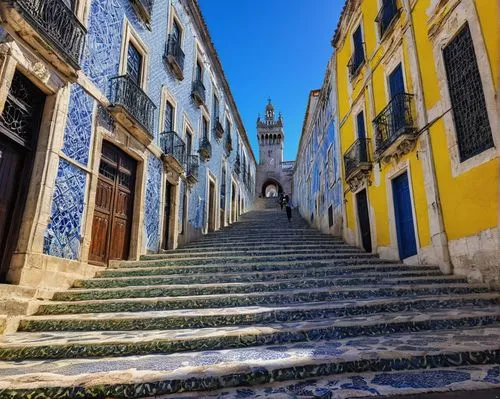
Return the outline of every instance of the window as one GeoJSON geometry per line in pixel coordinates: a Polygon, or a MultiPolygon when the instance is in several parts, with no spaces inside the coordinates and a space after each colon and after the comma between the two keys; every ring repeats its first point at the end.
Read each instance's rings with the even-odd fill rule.
{"type": "Polygon", "coordinates": [[[128,75],[137,85],[141,86],[143,57],[137,48],[131,41],[128,45],[127,62],[127,71],[126,71],[128,75]]]}
{"type": "Polygon", "coordinates": [[[228,135],[230,135],[231,131],[231,127],[230,122],[228,118],[226,118],[226,120],[225,124],[226,128],[225,129],[228,135]]]}
{"type": "Polygon", "coordinates": [[[354,51],[350,63],[350,72],[351,76],[355,76],[364,62],[365,61],[365,57],[363,45],[363,40],[362,36],[361,23],[354,33],[352,38],[353,42],[354,51]]]}
{"type": "Polygon", "coordinates": [[[219,101],[216,95],[214,93],[213,100],[213,117],[214,123],[216,123],[218,119],[219,115],[219,101]]]}
{"type": "Polygon", "coordinates": [[[333,145],[329,147],[328,152],[327,158],[328,166],[328,178],[330,186],[332,186],[333,185],[335,181],[334,168],[333,146],[333,145]]]}
{"type": "Polygon", "coordinates": [[[460,158],[462,162],[494,146],[491,129],[487,112],[483,88],[469,27],[467,23],[456,36],[443,50],[444,62],[447,75],[448,85],[456,132],[460,158]]]}
{"type": "Polygon", "coordinates": [[[199,82],[202,82],[203,78],[203,68],[201,64],[200,60],[197,60],[196,65],[195,76],[195,80],[199,82]]]}
{"type": "Polygon", "coordinates": [[[204,117],[202,117],[202,130],[203,138],[208,140],[208,135],[209,137],[208,130],[208,122],[206,118],[204,117]]]}
{"type": "Polygon", "coordinates": [[[180,47],[181,43],[181,39],[182,31],[178,22],[174,19],[172,26],[172,30],[171,32],[172,38],[180,47]]]}
{"type": "Polygon", "coordinates": [[[364,112],[362,111],[358,113],[356,117],[357,127],[357,135],[359,139],[365,139],[366,137],[365,127],[364,116],[364,112]]]}
{"type": "Polygon", "coordinates": [[[192,133],[188,130],[186,130],[186,151],[188,155],[191,155],[192,153],[192,133]]]}
{"type": "Polygon", "coordinates": [[[165,109],[164,130],[167,132],[174,131],[174,125],[175,111],[174,107],[171,103],[170,101],[166,101],[165,108],[165,109]]]}

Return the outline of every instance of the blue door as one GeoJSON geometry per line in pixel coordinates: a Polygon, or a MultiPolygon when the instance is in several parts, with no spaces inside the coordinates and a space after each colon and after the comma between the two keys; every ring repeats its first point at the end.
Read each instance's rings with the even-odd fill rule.
{"type": "Polygon", "coordinates": [[[403,76],[402,66],[400,63],[393,71],[389,76],[389,87],[391,99],[392,107],[392,134],[395,135],[403,128],[405,127],[405,97],[401,94],[405,93],[404,79],[403,76]]]}
{"type": "Polygon", "coordinates": [[[401,259],[404,259],[417,254],[416,242],[414,226],[408,176],[406,172],[392,180],[393,195],[398,245],[399,254],[401,259]]]}

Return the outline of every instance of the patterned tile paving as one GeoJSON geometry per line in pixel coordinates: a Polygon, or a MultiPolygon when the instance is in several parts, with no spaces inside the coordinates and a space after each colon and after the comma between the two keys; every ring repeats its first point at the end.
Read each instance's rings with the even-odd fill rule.
{"type": "Polygon", "coordinates": [[[44,238],[44,253],[54,256],[73,260],[78,259],[80,255],[81,239],[81,225],[84,206],[84,202],[86,179],[86,173],[81,169],[71,164],[63,159],[60,159],[59,164],[53,197],[51,217],[44,238]]]}

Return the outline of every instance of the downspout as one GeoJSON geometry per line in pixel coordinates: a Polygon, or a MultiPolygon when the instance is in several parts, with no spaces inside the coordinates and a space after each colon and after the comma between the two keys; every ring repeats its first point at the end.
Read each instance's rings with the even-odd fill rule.
{"type": "MultiPolygon", "coordinates": [[[[447,236],[444,224],[436,172],[434,156],[432,149],[431,138],[428,127],[421,135],[422,138],[421,147],[423,147],[422,156],[423,160],[427,165],[431,180],[430,192],[431,197],[428,202],[428,207],[432,207],[433,212],[436,218],[436,225],[432,228],[433,222],[432,218],[429,219],[431,234],[431,239],[433,247],[439,263],[440,270],[445,274],[452,274],[453,268],[451,263],[447,236]]],[[[410,4],[410,0],[402,0],[403,5],[408,16],[409,31],[411,36],[412,44],[410,50],[413,54],[414,60],[417,67],[416,73],[417,87],[422,96],[416,96],[420,104],[424,120],[424,126],[428,126],[428,115],[424,99],[424,93],[420,65],[419,58],[416,46],[416,38],[413,20],[412,9],[410,4]]]]}

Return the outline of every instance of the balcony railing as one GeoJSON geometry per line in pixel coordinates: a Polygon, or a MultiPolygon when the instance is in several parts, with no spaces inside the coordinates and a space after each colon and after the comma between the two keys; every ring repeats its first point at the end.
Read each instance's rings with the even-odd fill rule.
{"type": "Polygon", "coordinates": [[[361,68],[365,61],[365,57],[364,50],[362,46],[358,47],[356,47],[355,50],[352,55],[348,64],[348,67],[351,80],[352,79],[357,76],[361,68]]]}
{"type": "Polygon", "coordinates": [[[111,85],[111,93],[110,98],[112,107],[121,107],[145,130],[148,135],[152,137],[154,118],[154,111],[156,107],[153,102],[139,86],[127,75],[122,75],[110,79],[111,85]]]}
{"type": "Polygon", "coordinates": [[[62,56],[73,68],[78,69],[85,42],[86,30],[70,8],[61,0],[15,0],[13,3],[26,20],[42,38],[46,39],[51,45],[55,47],[62,56]]]}
{"type": "Polygon", "coordinates": [[[152,12],[153,8],[154,0],[131,0],[143,20],[148,24],[150,24],[151,20],[152,12]]]}
{"type": "Polygon", "coordinates": [[[168,39],[165,50],[165,59],[170,66],[172,70],[175,75],[179,80],[183,80],[184,76],[183,72],[184,66],[185,55],[180,45],[179,39],[171,34],[168,37],[168,39]]]}
{"type": "Polygon", "coordinates": [[[220,122],[218,116],[215,120],[214,129],[214,134],[217,139],[222,139],[224,134],[224,130],[222,125],[220,122]]]}
{"type": "Polygon", "coordinates": [[[197,155],[188,155],[187,158],[186,177],[188,181],[192,184],[198,181],[199,163],[199,156],[197,155]]]}
{"type": "Polygon", "coordinates": [[[204,104],[206,100],[205,93],[205,86],[204,86],[202,81],[200,80],[194,80],[192,86],[192,96],[195,101],[198,105],[200,105],[204,104]]]}
{"type": "Polygon", "coordinates": [[[379,156],[385,151],[402,136],[414,133],[415,127],[412,108],[413,94],[402,93],[395,95],[383,111],[374,119],[376,146],[376,155],[379,156]]]}
{"type": "Polygon", "coordinates": [[[206,161],[208,161],[212,156],[212,149],[211,144],[208,138],[204,137],[201,141],[200,146],[198,151],[200,156],[201,160],[206,161]]]}
{"type": "Polygon", "coordinates": [[[383,37],[385,33],[395,20],[396,20],[400,13],[400,11],[397,5],[397,0],[384,0],[383,3],[375,20],[379,24],[379,29],[380,37],[383,37]]]}
{"type": "Polygon", "coordinates": [[[344,154],[344,158],[345,172],[346,180],[349,180],[355,173],[361,169],[371,168],[370,156],[368,147],[369,143],[369,140],[365,138],[360,138],[355,141],[344,154]]]}
{"type": "Polygon", "coordinates": [[[175,159],[180,167],[183,169],[186,161],[186,148],[184,141],[173,130],[168,132],[164,132],[160,134],[160,146],[165,156],[175,159]]]}

